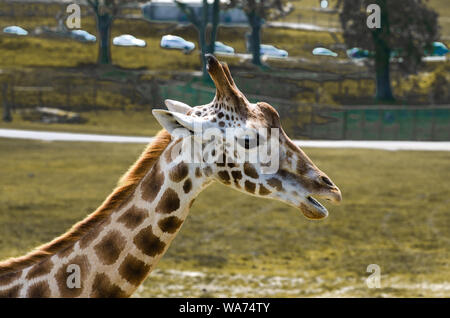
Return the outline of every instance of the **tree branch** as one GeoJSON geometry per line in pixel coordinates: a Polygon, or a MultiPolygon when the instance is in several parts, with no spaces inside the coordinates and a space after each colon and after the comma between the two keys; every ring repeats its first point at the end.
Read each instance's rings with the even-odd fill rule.
{"type": "Polygon", "coordinates": [[[200,27],[200,23],[193,9],[185,4],[175,0],[176,1],[174,1],[177,5],[183,12],[187,17],[189,21],[197,27],[200,27]]]}

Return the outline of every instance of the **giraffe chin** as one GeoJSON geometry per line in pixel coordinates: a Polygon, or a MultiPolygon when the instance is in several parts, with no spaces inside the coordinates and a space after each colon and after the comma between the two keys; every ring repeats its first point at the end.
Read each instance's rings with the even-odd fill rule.
{"type": "Polygon", "coordinates": [[[328,212],[326,208],[316,200],[310,196],[308,196],[305,201],[301,203],[299,207],[302,212],[306,218],[313,220],[318,220],[326,218],[328,216],[328,212]]]}

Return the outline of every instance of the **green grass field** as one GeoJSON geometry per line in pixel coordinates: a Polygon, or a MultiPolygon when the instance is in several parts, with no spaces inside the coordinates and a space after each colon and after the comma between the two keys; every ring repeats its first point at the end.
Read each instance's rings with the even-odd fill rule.
{"type": "MultiPolygon", "coordinates": [[[[328,149],[304,149],[311,158],[342,190],[344,203],[339,206],[329,206],[330,217],[320,222],[307,221],[300,212],[279,202],[252,198],[217,184],[210,187],[197,199],[185,224],[157,268],[135,295],[142,297],[180,296],[230,296],[265,297],[356,296],[381,297],[450,296],[450,220],[448,213],[450,184],[448,180],[450,157],[448,152],[398,152],[367,150],[328,149]],[[369,264],[378,264],[381,269],[381,289],[369,289],[364,282],[367,277],[366,269],[369,264]]],[[[97,207],[111,191],[118,179],[135,160],[143,149],[144,145],[120,144],[44,142],[0,139],[0,259],[20,255],[62,233],[97,207]]]]}

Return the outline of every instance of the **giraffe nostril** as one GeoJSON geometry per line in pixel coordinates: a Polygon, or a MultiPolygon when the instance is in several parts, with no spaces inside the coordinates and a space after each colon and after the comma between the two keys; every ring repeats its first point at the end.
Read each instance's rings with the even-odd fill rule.
{"type": "Polygon", "coordinates": [[[321,178],[323,182],[327,185],[331,187],[335,186],[334,185],[328,177],[324,176],[321,177],[321,178]]]}

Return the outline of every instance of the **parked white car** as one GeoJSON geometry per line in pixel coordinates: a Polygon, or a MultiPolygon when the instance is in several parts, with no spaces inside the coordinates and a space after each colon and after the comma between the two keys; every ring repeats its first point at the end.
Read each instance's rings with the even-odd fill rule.
{"type": "Polygon", "coordinates": [[[330,56],[337,57],[338,55],[337,53],[332,51],[329,49],[321,47],[317,47],[313,49],[312,53],[313,55],[330,56]]]}
{"type": "Polygon", "coordinates": [[[71,36],[75,39],[80,41],[91,42],[95,42],[96,40],[96,36],[93,35],[86,31],[82,30],[72,30],[71,32],[71,36]]]}
{"type": "Polygon", "coordinates": [[[233,48],[230,46],[228,46],[221,42],[217,41],[215,43],[215,52],[217,53],[221,53],[234,54],[235,52],[234,48],[233,48]]]}
{"type": "Polygon", "coordinates": [[[184,40],[182,37],[171,35],[164,35],[161,39],[160,45],[162,48],[173,49],[178,49],[182,50],[186,53],[190,53],[195,48],[195,44],[192,42],[184,40]]]}
{"type": "Polygon", "coordinates": [[[8,26],[3,29],[4,34],[5,33],[6,33],[18,35],[26,35],[29,33],[26,30],[18,26],[8,26]]]}
{"type": "Polygon", "coordinates": [[[144,47],[146,46],[146,42],[144,40],[138,39],[131,35],[127,34],[116,37],[114,37],[113,42],[114,45],[119,46],[133,46],[144,47]]]}
{"type": "Polygon", "coordinates": [[[283,58],[288,57],[288,52],[285,50],[279,49],[272,45],[262,44],[260,46],[260,54],[263,55],[274,57],[279,57],[283,58]]]}

